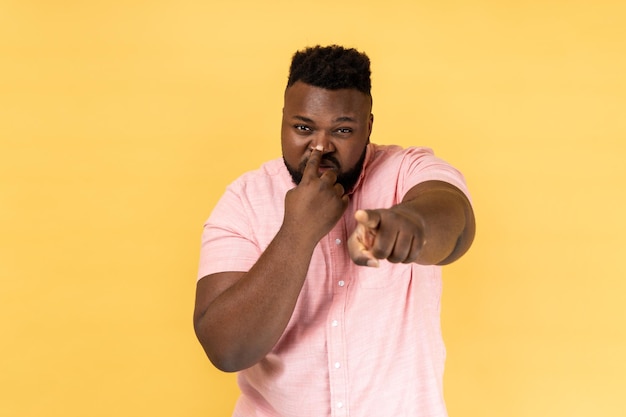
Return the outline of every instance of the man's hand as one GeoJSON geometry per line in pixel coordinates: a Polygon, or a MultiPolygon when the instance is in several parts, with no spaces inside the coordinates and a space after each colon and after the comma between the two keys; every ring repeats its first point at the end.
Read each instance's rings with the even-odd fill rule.
{"type": "Polygon", "coordinates": [[[330,231],[341,217],[346,209],[350,198],[344,194],[345,191],[341,184],[337,183],[337,173],[332,170],[328,170],[320,174],[319,169],[322,153],[321,146],[312,150],[299,185],[287,192],[285,200],[285,216],[282,227],[288,227],[298,231],[299,235],[305,239],[310,238],[317,242],[330,231]]]}
{"type": "Polygon", "coordinates": [[[453,262],[465,253],[472,243],[475,232],[475,222],[471,204],[463,192],[449,183],[434,180],[420,183],[410,189],[406,194],[401,203],[388,209],[358,210],[355,214],[357,225],[348,242],[349,255],[357,265],[377,266],[380,259],[385,259],[393,263],[418,263],[424,265],[444,265],[453,262]]]}
{"type": "Polygon", "coordinates": [[[366,210],[358,210],[355,214],[357,225],[348,242],[348,248],[351,258],[357,265],[377,267],[380,259],[386,259],[393,263],[411,263],[416,261],[423,243],[423,229],[419,217],[409,211],[403,210],[400,205],[390,209],[366,210]]]}

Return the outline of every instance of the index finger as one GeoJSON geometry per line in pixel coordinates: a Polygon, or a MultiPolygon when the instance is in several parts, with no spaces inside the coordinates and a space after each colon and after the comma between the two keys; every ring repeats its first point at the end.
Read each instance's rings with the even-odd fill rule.
{"type": "Polygon", "coordinates": [[[303,177],[311,177],[316,178],[319,176],[318,173],[319,166],[320,164],[323,147],[322,145],[319,145],[312,150],[304,170],[303,173],[303,177]]]}

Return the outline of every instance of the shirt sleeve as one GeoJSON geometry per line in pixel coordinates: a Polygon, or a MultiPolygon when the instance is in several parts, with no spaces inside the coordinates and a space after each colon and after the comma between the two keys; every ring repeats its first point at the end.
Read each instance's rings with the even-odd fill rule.
{"type": "Polygon", "coordinates": [[[434,180],[445,182],[455,186],[465,194],[471,202],[471,199],[465,179],[461,172],[444,160],[434,155],[431,149],[423,147],[412,147],[405,150],[403,157],[401,169],[399,170],[398,193],[403,196],[414,186],[422,182],[434,180]]]}
{"type": "Polygon", "coordinates": [[[258,244],[250,238],[255,235],[252,233],[247,212],[248,205],[238,190],[237,183],[233,183],[228,188],[215,207],[203,227],[198,274],[198,280],[208,275],[220,272],[235,271],[248,271],[254,264],[261,254],[258,244]]]}

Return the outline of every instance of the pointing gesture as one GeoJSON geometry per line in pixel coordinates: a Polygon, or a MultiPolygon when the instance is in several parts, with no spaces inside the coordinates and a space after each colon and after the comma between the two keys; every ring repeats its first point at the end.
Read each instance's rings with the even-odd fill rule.
{"type": "Polygon", "coordinates": [[[357,225],[348,242],[348,248],[351,258],[356,264],[364,266],[377,267],[381,258],[394,263],[410,263],[416,261],[423,242],[423,232],[420,222],[410,213],[399,210],[400,205],[393,209],[363,210],[356,211],[355,218],[357,225]]]}
{"type": "Polygon", "coordinates": [[[444,264],[452,262],[463,254],[470,247],[475,231],[475,223],[470,203],[462,192],[452,185],[438,181],[426,181],[415,186],[408,191],[401,203],[387,209],[359,210],[355,213],[356,227],[348,242],[349,255],[356,264],[366,266],[378,266],[379,260],[385,259],[393,263],[419,263],[423,265],[444,264]]]}

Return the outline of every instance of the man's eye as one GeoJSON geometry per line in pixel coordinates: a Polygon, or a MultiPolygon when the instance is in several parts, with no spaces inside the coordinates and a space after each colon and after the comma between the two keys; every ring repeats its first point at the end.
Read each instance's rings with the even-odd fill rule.
{"type": "Polygon", "coordinates": [[[348,134],[352,132],[352,129],[350,128],[341,128],[337,129],[337,132],[343,134],[348,134]]]}
{"type": "Polygon", "coordinates": [[[309,131],[311,130],[308,126],[304,125],[296,125],[293,127],[297,130],[302,131],[309,131]]]}

